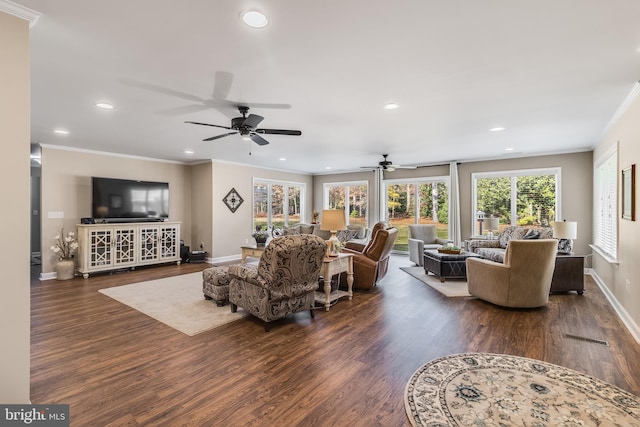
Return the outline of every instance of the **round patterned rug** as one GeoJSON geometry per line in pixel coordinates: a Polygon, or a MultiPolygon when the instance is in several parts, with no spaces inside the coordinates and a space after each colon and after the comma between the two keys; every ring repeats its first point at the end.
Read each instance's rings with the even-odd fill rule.
{"type": "Polygon", "coordinates": [[[640,398],[610,384],[569,369],[537,360],[507,355],[480,353],[470,353],[447,356],[434,360],[419,368],[412,376],[405,390],[405,407],[411,423],[416,426],[601,426],[640,427],[640,398]]]}

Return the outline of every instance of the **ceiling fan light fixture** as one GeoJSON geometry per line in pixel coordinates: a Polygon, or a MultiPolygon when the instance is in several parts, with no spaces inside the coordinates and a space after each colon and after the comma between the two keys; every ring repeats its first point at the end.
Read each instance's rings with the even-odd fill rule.
{"type": "Polygon", "coordinates": [[[256,10],[249,10],[242,13],[242,21],[247,25],[253,28],[262,28],[266,26],[269,22],[268,18],[262,13],[256,10]]]}

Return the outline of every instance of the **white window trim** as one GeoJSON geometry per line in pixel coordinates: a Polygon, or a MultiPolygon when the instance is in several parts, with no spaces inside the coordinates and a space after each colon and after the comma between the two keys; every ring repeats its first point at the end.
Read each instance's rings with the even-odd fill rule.
{"type": "Polygon", "coordinates": [[[619,176],[618,172],[619,168],[618,147],[616,143],[612,147],[607,150],[594,161],[593,178],[594,179],[593,186],[593,201],[593,231],[594,243],[589,246],[610,264],[619,264],[617,256],[619,241],[619,214],[618,210],[619,194],[619,176]],[[616,199],[614,204],[616,211],[614,216],[615,226],[615,237],[616,241],[614,246],[615,254],[611,253],[604,248],[597,245],[596,240],[599,230],[599,224],[598,222],[599,214],[598,210],[599,206],[599,184],[597,180],[598,173],[597,172],[598,168],[610,159],[614,159],[615,163],[615,174],[614,178],[616,183],[616,188],[614,192],[616,199]]]}
{"type": "MultiPolygon", "coordinates": [[[[269,229],[271,226],[272,193],[271,188],[272,185],[281,185],[285,187],[285,191],[288,195],[287,188],[293,186],[300,187],[300,222],[305,224],[306,220],[305,210],[306,202],[306,183],[301,182],[256,178],[255,176],[252,181],[251,198],[252,202],[251,207],[251,216],[252,230],[254,225],[255,211],[254,213],[255,201],[255,187],[256,183],[268,184],[267,199],[267,222],[269,229]]],[[[285,224],[288,224],[288,217],[289,213],[288,206],[289,198],[284,196],[284,212],[285,224]]]]}
{"type": "MultiPolygon", "coordinates": [[[[444,182],[447,187],[448,204],[451,205],[450,194],[450,176],[446,175],[442,176],[425,177],[415,178],[406,178],[388,179],[383,181],[384,183],[384,214],[383,221],[389,221],[388,214],[388,189],[389,185],[404,184],[409,183],[414,184],[433,183],[444,182]]],[[[419,207],[419,198],[417,190],[414,195],[414,206],[419,207]]],[[[418,223],[418,217],[414,216],[415,225],[418,223]]]]}
{"type": "MultiPolygon", "coordinates": [[[[323,183],[323,209],[329,209],[329,191],[331,187],[338,187],[343,186],[347,187],[356,186],[362,186],[362,185],[366,187],[367,203],[367,207],[365,217],[365,222],[368,228],[369,220],[369,211],[370,201],[369,186],[369,182],[365,180],[366,181],[349,181],[331,182],[323,183]]],[[[348,195],[344,194],[347,199],[345,202],[345,210],[349,205],[349,200],[348,195]]],[[[347,224],[349,221],[349,213],[346,216],[347,224]]]]}
{"type": "MultiPolygon", "coordinates": [[[[554,167],[550,168],[542,168],[528,169],[472,173],[471,177],[472,193],[471,208],[472,206],[471,219],[471,224],[472,236],[476,238],[481,237],[475,234],[475,226],[477,206],[477,180],[483,178],[492,178],[507,177],[511,178],[521,176],[552,175],[556,175],[556,186],[555,190],[556,198],[556,221],[562,220],[561,203],[561,178],[561,167],[554,167]]],[[[517,206],[512,203],[511,210],[511,217],[517,221],[517,206]]],[[[516,196],[516,192],[515,183],[512,179],[511,186],[511,195],[512,201],[516,196]]]]}

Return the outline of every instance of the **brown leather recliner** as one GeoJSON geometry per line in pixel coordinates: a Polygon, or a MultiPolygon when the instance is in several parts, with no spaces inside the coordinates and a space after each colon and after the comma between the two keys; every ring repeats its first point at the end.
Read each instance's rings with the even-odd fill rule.
{"type": "Polygon", "coordinates": [[[353,287],[357,289],[369,289],[373,287],[386,275],[388,268],[389,255],[393,247],[399,231],[385,222],[379,222],[372,228],[371,238],[367,244],[363,244],[348,242],[342,252],[353,254],[354,280],[353,287]]]}

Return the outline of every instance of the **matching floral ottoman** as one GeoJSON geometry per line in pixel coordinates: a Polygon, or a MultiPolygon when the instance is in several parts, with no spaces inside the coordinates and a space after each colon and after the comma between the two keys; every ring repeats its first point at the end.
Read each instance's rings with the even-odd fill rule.
{"type": "Polygon", "coordinates": [[[217,306],[223,306],[229,301],[229,287],[230,279],[228,273],[228,266],[220,266],[218,267],[214,267],[203,270],[203,292],[205,299],[209,300],[212,299],[216,302],[217,306]]]}

